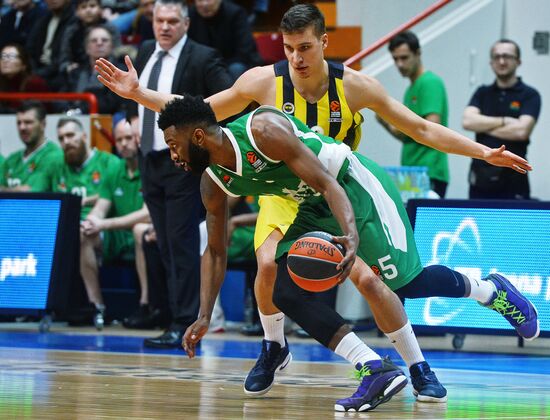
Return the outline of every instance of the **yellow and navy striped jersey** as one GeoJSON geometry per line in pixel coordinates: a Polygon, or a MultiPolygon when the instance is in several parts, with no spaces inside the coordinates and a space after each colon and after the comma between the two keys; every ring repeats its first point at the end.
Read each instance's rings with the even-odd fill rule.
{"type": "Polygon", "coordinates": [[[361,125],[363,118],[359,112],[352,114],[345,98],[343,80],[344,68],[342,64],[327,61],[329,70],[329,87],[324,96],[317,102],[312,104],[308,102],[297,92],[292,83],[289,71],[289,64],[287,59],[274,64],[276,83],[276,107],[285,113],[294,116],[309,126],[312,130],[328,136],[345,143],[350,146],[352,150],[356,150],[361,139],[361,125]]]}

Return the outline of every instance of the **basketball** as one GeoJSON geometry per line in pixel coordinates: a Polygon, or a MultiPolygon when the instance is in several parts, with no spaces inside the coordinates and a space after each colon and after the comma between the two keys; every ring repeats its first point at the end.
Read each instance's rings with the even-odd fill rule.
{"type": "Polygon", "coordinates": [[[335,286],[339,282],[338,277],[341,272],[337,267],[344,257],[345,251],[342,245],[332,241],[332,235],[319,231],[307,233],[299,237],[292,245],[288,253],[287,264],[287,268],[291,278],[302,289],[313,292],[320,292],[328,290],[335,286]]]}

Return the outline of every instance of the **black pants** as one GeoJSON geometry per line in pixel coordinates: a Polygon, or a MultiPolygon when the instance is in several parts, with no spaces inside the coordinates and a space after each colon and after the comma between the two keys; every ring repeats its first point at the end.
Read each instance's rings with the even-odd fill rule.
{"type": "MultiPolygon", "coordinates": [[[[278,260],[278,268],[273,297],[274,304],[284,313],[289,316],[297,323],[312,337],[322,344],[327,347],[335,334],[347,322],[327,302],[315,297],[313,293],[305,291],[296,285],[289,276],[287,268],[287,256],[285,255],[278,260]]],[[[470,291],[466,287],[464,276],[460,273],[440,265],[434,265],[426,268],[407,285],[394,292],[402,299],[437,296],[452,297],[462,297],[468,295],[470,291]]]]}
{"type": "Polygon", "coordinates": [[[200,242],[199,223],[204,214],[204,209],[200,195],[200,178],[176,167],[170,159],[169,151],[167,149],[160,151],[155,151],[139,158],[144,200],[149,210],[156,233],[159,248],[167,274],[167,285],[169,305],[173,320],[170,329],[184,331],[197,317],[199,306],[200,280],[200,261],[199,246],[200,242]]]}
{"type": "Polygon", "coordinates": [[[147,242],[144,240],[142,245],[146,264],[149,304],[152,308],[159,309],[165,313],[170,315],[170,310],[168,300],[167,279],[167,275],[158,245],[156,241],[147,242]]]}

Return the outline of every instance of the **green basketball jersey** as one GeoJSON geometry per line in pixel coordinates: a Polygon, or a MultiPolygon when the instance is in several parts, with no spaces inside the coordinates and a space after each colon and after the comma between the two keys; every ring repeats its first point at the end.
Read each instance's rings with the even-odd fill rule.
{"type": "Polygon", "coordinates": [[[53,143],[47,141],[26,157],[24,155],[24,149],[13,153],[4,161],[3,170],[2,185],[6,187],[11,188],[23,185],[28,185],[33,192],[42,192],[50,190],[51,182],[51,169],[63,161],[63,153],[60,147],[53,143]]]}
{"type": "Polygon", "coordinates": [[[99,193],[100,197],[108,200],[112,203],[110,215],[114,217],[126,215],[142,208],[143,204],[142,185],[139,170],[136,170],[130,178],[128,173],[125,160],[121,159],[113,167],[112,177],[108,177],[102,184],[99,189],[99,193]]]}
{"type": "MultiPolygon", "coordinates": [[[[388,286],[393,290],[403,287],[421,272],[422,268],[409,221],[399,193],[390,177],[373,161],[350,150],[348,146],[332,139],[315,133],[297,119],[285,116],[291,123],[296,135],[318,158],[330,174],[336,178],[346,193],[352,205],[360,241],[357,253],[372,269],[375,273],[380,274],[388,286]]],[[[273,107],[260,107],[252,113],[244,116],[227,126],[224,131],[230,140],[238,157],[235,172],[217,165],[211,165],[206,171],[218,186],[229,195],[276,195],[289,197],[300,203],[297,217],[277,247],[277,259],[285,254],[299,236],[310,231],[321,230],[334,235],[341,235],[342,231],[323,197],[290,171],[284,162],[271,160],[260,152],[250,134],[251,117],[258,112],[273,112],[284,115],[273,107]]]]}
{"type": "MultiPolygon", "coordinates": [[[[404,104],[412,111],[423,118],[430,114],[438,114],[441,119],[441,124],[446,127],[448,118],[447,96],[444,84],[441,78],[430,71],[426,71],[406,90],[404,98],[404,104]]],[[[449,182],[449,177],[448,158],[447,154],[428,146],[419,143],[408,137],[403,140],[403,146],[401,160],[401,165],[408,166],[424,166],[428,168],[428,177],[445,182],[449,182]]]]}
{"type": "Polygon", "coordinates": [[[304,124],[294,117],[287,116],[274,107],[262,106],[253,112],[238,119],[223,129],[230,140],[237,154],[241,158],[236,160],[236,172],[217,165],[212,165],[206,170],[212,178],[227,194],[232,196],[259,195],[270,195],[285,196],[293,199],[299,203],[309,197],[320,196],[288,168],[284,162],[272,160],[264,155],[258,150],[253,138],[249,136],[251,118],[256,114],[262,112],[274,112],[285,117],[290,121],[297,136],[319,159],[336,179],[345,171],[346,157],[353,152],[348,146],[331,138],[315,133],[304,124]]]}
{"type": "MultiPolygon", "coordinates": [[[[98,194],[101,186],[109,177],[113,177],[118,167],[120,159],[112,154],[100,151],[94,149],[87,160],[81,167],[75,168],[64,163],[57,166],[53,172],[52,181],[52,187],[54,192],[66,192],[78,195],[84,198],[98,194]]],[[[90,211],[93,206],[84,206],[81,212],[81,218],[84,219],[90,211]]]]}

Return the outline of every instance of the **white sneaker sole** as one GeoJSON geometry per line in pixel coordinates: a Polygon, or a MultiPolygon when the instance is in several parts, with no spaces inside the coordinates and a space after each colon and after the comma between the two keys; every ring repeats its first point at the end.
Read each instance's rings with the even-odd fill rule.
{"type": "MultiPolygon", "coordinates": [[[[384,403],[388,401],[405,387],[407,383],[407,378],[403,375],[399,375],[393,379],[391,383],[384,389],[384,397],[373,405],[369,404],[365,404],[360,407],[357,412],[363,412],[368,410],[373,409],[379,405],[384,403]],[[388,395],[397,388],[398,389],[392,394],[388,396],[388,395]]],[[[334,404],[334,410],[338,412],[356,412],[353,408],[346,411],[345,407],[339,404],[334,404]]]]}
{"type": "Polygon", "coordinates": [[[423,395],[419,394],[417,391],[413,389],[413,394],[416,398],[416,400],[420,402],[431,403],[446,403],[447,401],[447,395],[443,397],[440,398],[423,395]]]}
{"type": "MultiPolygon", "coordinates": [[[[274,379],[273,381],[266,389],[259,391],[249,391],[243,386],[244,393],[249,396],[254,397],[258,397],[263,395],[270,391],[270,390],[273,386],[274,382],[274,379]]],[[[285,369],[290,363],[292,360],[292,353],[290,352],[280,365],[276,368],[275,372],[281,371],[285,369]]],[[[246,378],[245,381],[246,383],[246,378]]]]}

